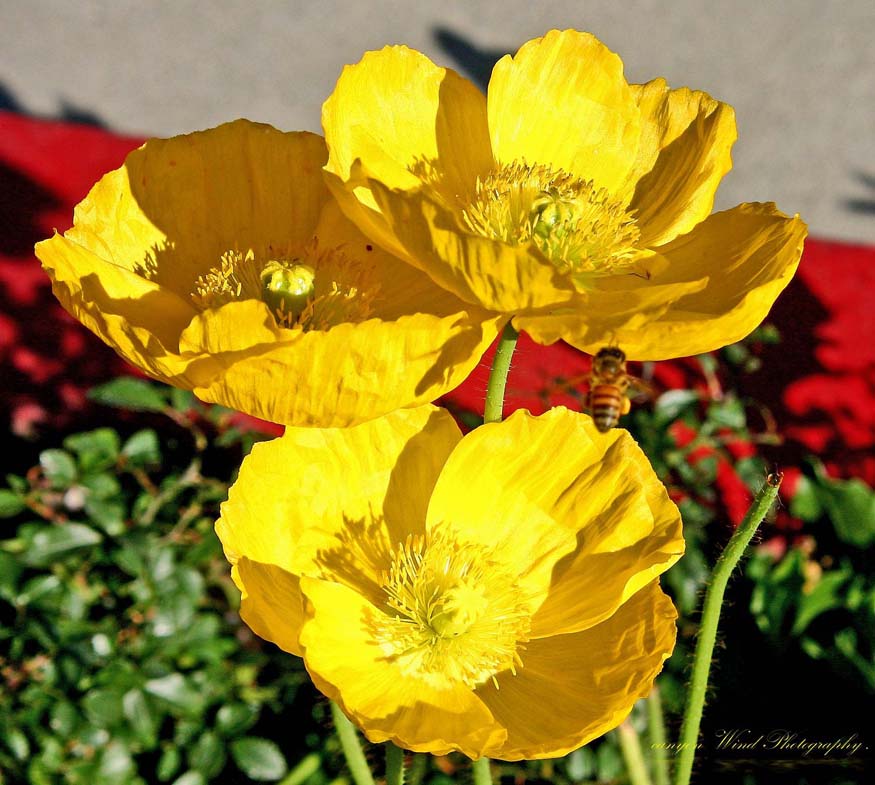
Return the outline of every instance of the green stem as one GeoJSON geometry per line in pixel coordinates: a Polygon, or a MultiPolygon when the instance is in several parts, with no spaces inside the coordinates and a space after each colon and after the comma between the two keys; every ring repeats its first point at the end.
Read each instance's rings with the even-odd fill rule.
{"type": "Polygon", "coordinates": [[[500,338],[494,358],[488,381],[484,411],[484,423],[501,422],[503,415],[503,408],[506,384],[511,360],[519,335],[509,321],[505,327],[500,338]]]}
{"type": "Polygon", "coordinates": [[[652,752],[652,758],[654,765],[654,785],[669,785],[670,780],[664,716],[659,688],[655,686],[646,701],[648,718],[648,726],[652,752]]]}
{"type": "Polygon", "coordinates": [[[330,705],[333,720],[339,741],[355,785],[374,785],[374,780],[369,768],[355,727],[336,703],[332,701],[330,705]]]}
{"type": "Polygon", "coordinates": [[[386,785],[404,785],[405,777],[404,761],[405,755],[404,750],[389,742],[386,746],[386,785]]]}
{"type": "Polygon", "coordinates": [[[738,563],[757,529],[775,500],[783,478],[782,473],[772,473],[754,499],[744,519],[735,531],[716,564],[705,597],[699,633],[694,656],[692,674],[681,731],[675,785],[689,785],[698,738],[710,667],[725,590],[731,574],[738,563]]]}
{"type": "Polygon", "coordinates": [[[473,762],[473,779],[474,785],[492,785],[493,782],[492,777],[489,758],[482,757],[473,762]]]}
{"type": "Polygon", "coordinates": [[[630,722],[626,719],[617,729],[619,743],[629,777],[631,785],[651,785],[651,782],[641,748],[639,736],[630,722]]]}
{"type": "Polygon", "coordinates": [[[414,753],[414,755],[408,773],[408,781],[409,785],[420,785],[428,769],[429,759],[427,755],[422,753],[414,753]]]}

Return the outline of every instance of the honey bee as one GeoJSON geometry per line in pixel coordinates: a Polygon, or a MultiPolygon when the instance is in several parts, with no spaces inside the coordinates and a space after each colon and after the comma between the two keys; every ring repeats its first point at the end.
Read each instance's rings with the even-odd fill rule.
{"type": "Polygon", "coordinates": [[[620,416],[627,414],[631,408],[631,400],[628,393],[631,386],[647,390],[649,384],[628,374],[625,353],[617,347],[608,346],[599,350],[593,359],[591,372],[585,377],[589,384],[589,389],[586,398],[586,406],[599,432],[606,433],[618,424],[620,416]]]}

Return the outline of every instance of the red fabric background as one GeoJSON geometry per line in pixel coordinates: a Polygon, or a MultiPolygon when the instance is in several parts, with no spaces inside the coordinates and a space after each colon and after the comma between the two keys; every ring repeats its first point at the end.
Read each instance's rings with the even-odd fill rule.
{"type": "MultiPolygon", "coordinates": [[[[52,429],[74,427],[87,409],[86,389],[130,368],[98,340],[63,312],[52,296],[48,282],[32,252],[33,243],[71,226],[73,207],[103,173],[120,165],[128,152],[142,141],[87,126],[38,120],[10,113],[0,113],[0,375],[3,381],[2,414],[14,434],[28,439],[52,429]]],[[[773,411],[786,442],[769,455],[785,466],[797,465],[805,453],[817,453],[837,476],[860,476],[875,486],[875,249],[809,238],[798,274],[769,315],[782,334],[781,344],[764,348],[762,370],[744,380],[745,392],[766,404],[773,411]]],[[[589,360],[568,346],[538,347],[522,337],[509,381],[508,406],[541,410],[545,404],[537,394],[550,379],[586,373],[589,360]]],[[[656,365],[655,379],[663,389],[704,383],[694,362],[680,360],[656,365]]],[[[452,405],[482,410],[489,355],[465,385],[446,399],[452,405]]],[[[718,470],[718,482],[731,497],[727,504],[731,519],[744,510],[746,494],[728,465],[718,470]]],[[[575,404],[573,397],[558,395],[550,402],[575,404]]],[[[739,455],[750,449],[740,444],[739,455]]]]}

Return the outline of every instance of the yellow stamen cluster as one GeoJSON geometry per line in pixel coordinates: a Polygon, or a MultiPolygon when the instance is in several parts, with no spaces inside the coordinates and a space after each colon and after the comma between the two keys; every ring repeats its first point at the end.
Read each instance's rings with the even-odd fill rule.
{"type": "Polygon", "coordinates": [[[377,639],[385,654],[412,675],[425,679],[438,686],[460,683],[473,688],[505,671],[516,672],[516,667],[523,664],[518,651],[528,639],[531,611],[515,576],[487,546],[460,541],[456,535],[431,534],[429,538],[409,537],[395,552],[390,569],[383,582],[388,614],[377,622],[377,639]]]}
{"type": "Polygon", "coordinates": [[[315,240],[301,251],[278,254],[272,249],[263,255],[250,249],[245,252],[230,250],[221,255],[219,266],[211,269],[196,280],[192,297],[195,304],[202,309],[215,308],[235,300],[258,299],[266,303],[280,327],[322,330],[343,322],[359,322],[371,317],[373,302],[378,292],[372,269],[345,254],[342,247],[321,250],[315,240]]]}
{"type": "Polygon", "coordinates": [[[516,162],[500,166],[476,182],[472,198],[462,212],[464,222],[472,232],[515,245],[532,241],[561,272],[584,278],[630,271],[638,251],[639,230],[632,214],[605,189],[596,187],[593,182],[579,179],[563,171],[544,166],[516,162]]]}

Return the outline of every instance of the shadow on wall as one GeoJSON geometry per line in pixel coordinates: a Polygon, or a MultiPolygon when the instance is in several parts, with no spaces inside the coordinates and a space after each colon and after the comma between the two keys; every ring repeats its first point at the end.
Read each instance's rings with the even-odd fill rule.
{"type": "Polygon", "coordinates": [[[38,115],[28,110],[4,84],[0,81],[0,111],[7,111],[25,115],[34,116],[88,125],[105,129],[106,124],[95,112],[82,108],[70,103],[63,97],[59,98],[59,106],[57,111],[46,115],[38,115]]]}
{"type": "Polygon", "coordinates": [[[873,215],[875,215],[875,175],[860,171],[854,173],[855,178],[868,192],[867,196],[862,197],[848,198],[843,201],[844,207],[852,212],[873,215]]]}
{"type": "Polygon", "coordinates": [[[513,54],[517,49],[482,49],[473,44],[470,40],[447,28],[438,26],[433,31],[433,37],[438,46],[455,61],[461,71],[473,81],[481,90],[486,91],[492,69],[496,62],[506,54],[513,54]]]}

